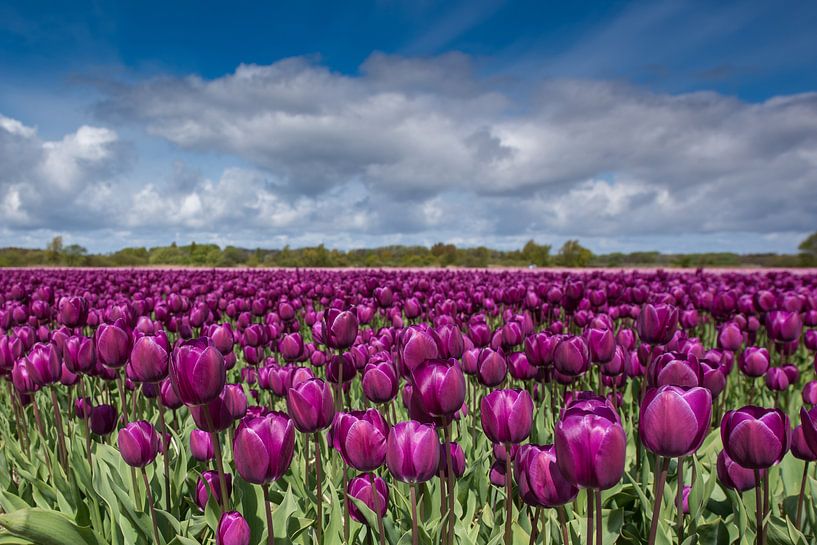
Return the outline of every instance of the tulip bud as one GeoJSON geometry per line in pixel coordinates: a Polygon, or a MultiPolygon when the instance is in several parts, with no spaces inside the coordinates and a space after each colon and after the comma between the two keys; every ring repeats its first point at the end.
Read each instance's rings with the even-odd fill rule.
{"type": "Polygon", "coordinates": [[[354,411],[347,413],[338,413],[333,422],[330,434],[332,445],[341,455],[345,463],[360,471],[371,471],[381,466],[385,460],[386,452],[386,443],[389,432],[389,427],[382,415],[375,409],[369,409],[365,411],[354,411]]]}
{"type": "Polygon", "coordinates": [[[194,459],[204,462],[214,459],[214,448],[212,442],[210,433],[202,430],[195,429],[191,431],[189,441],[191,454],[194,459]]]}
{"type": "Polygon", "coordinates": [[[58,353],[55,345],[50,344],[36,343],[26,357],[28,371],[32,380],[40,387],[52,384],[60,380],[62,370],[60,357],[58,353]]]}
{"type": "Polygon", "coordinates": [[[411,483],[424,482],[432,478],[437,472],[439,463],[440,443],[434,427],[412,420],[398,423],[391,429],[387,441],[386,463],[391,474],[399,481],[411,483]]]}
{"type": "Polygon", "coordinates": [[[358,508],[353,499],[357,500],[363,503],[379,517],[384,517],[387,511],[389,498],[389,492],[387,484],[384,480],[369,473],[366,473],[353,478],[349,483],[347,488],[348,496],[347,504],[350,516],[356,521],[362,524],[369,524],[358,508]]]}
{"type": "Polygon", "coordinates": [[[235,511],[225,512],[221,517],[218,524],[216,536],[216,545],[250,545],[251,531],[248,524],[241,514],[235,511]]]}
{"type": "Polygon", "coordinates": [[[103,404],[92,407],[90,417],[90,427],[93,434],[100,436],[105,436],[109,434],[115,429],[118,416],[116,410],[112,405],[106,404],[103,404]]]}
{"type": "Polygon", "coordinates": [[[483,397],[481,404],[481,420],[483,429],[487,437],[494,443],[517,444],[525,440],[530,433],[532,424],[533,402],[527,391],[523,390],[496,390],[483,397]]]}
{"type": "Polygon", "coordinates": [[[385,403],[392,400],[396,396],[399,385],[398,377],[393,365],[389,362],[381,362],[379,363],[370,363],[366,365],[362,378],[362,386],[363,392],[367,399],[374,403],[385,403]]]}
{"type": "Polygon", "coordinates": [[[670,305],[659,304],[659,305],[646,304],[642,308],[637,321],[637,330],[639,338],[645,343],[662,345],[668,343],[674,335],[678,325],[678,309],[670,305]]]}
{"type": "Polygon", "coordinates": [[[85,325],[88,315],[88,301],[83,297],[63,297],[59,300],[58,307],[58,321],[65,326],[72,328],[81,327],[85,325]]]}
{"type": "MultiPolygon", "coordinates": [[[[758,484],[755,479],[755,474],[753,469],[743,467],[730,458],[725,449],[718,454],[716,467],[718,479],[722,484],[728,488],[743,492],[755,488],[758,484]]],[[[759,469],[759,476],[761,479],[765,477],[766,469],[759,469]]]]}
{"type": "Polygon", "coordinates": [[[216,398],[204,405],[196,405],[189,407],[190,414],[199,429],[213,433],[219,432],[228,429],[232,424],[234,419],[228,399],[228,390],[225,388],[216,398]]]}
{"type": "Polygon", "coordinates": [[[465,398],[465,377],[456,360],[428,360],[415,367],[412,373],[413,394],[419,402],[426,413],[433,417],[442,418],[450,418],[461,408],[465,398]]]}
{"type": "Polygon", "coordinates": [[[154,383],[162,380],[168,375],[169,345],[167,339],[163,333],[156,336],[143,336],[138,338],[135,342],[131,352],[130,361],[136,380],[143,382],[154,383]]]}
{"type": "Polygon", "coordinates": [[[451,460],[451,464],[454,470],[454,478],[460,478],[464,473],[466,468],[466,464],[464,452],[461,446],[455,442],[450,442],[442,444],[440,451],[440,460],[438,473],[441,479],[446,479],[448,475],[447,469],[448,467],[446,449],[450,452],[451,460]]]}
{"type": "Polygon", "coordinates": [[[160,439],[158,434],[151,424],[146,421],[136,421],[128,424],[118,432],[118,446],[123,459],[127,464],[133,467],[144,467],[151,463],[155,458],[159,450],[159,445],[160,439]]]}
{"type": "Polygon", "coordinates": [[[798,340],[802,331],[803,324],[799,312],[793,312],[782,310],[769,312],[766,316],[766,327],[770,338],[779,343],[789,343],[798,340]]]}
{"type": "MultiPolygon", "coordinates": [[[[201,478],[198,480],[195,492],[196,503],[201,510],[204,511],[211,495],[217,504],[222,504],[220,483],[219,482],[219,475],[217,471],[208,471],[202,473],[201,478]]],[[[225,473],[225,481],[228,499],[232,491],[232,475],[229,473],[225,473]]]]}
{"type": "Polygon", "coordinates": [[[485,386],[490,387],[495,387],[501,384],[505,380],[508,370],[507,361],[501,348],[495,351],[490,348],[484,348],[479,351],[477,359],[477,376],[480,383],[485,386]]]}
{"type": "Polygon", "coordinates": [[[440,338],[433,330],[428,330],[417,327],[413,327],[405,330],[402,341],[403,345],[401,355],[401,362],[409,372],[427,360],[440,358],[444,352],[440,338]]]}
{"type": "Polygon", "coordinates": [[[74,373],[82,373],[87,374],[93,372],[96,362],[96,348],[92,339],[79,335],[66,338],[62,351],[64,362],[70,371],[74,373]]]}
{"type": "Polygon", "coordinates": [[[303,361],[305,358],[305,348],[303,340],[300,334],[296,333],[291,333],[293,334],[286,335],[278,342],[278,350],[285,360],[289,362],[303,361]]]}
{"type": "Polygon", "coordinates": [[[691,354],[686,356],[677,352],[669,352],[659,356],[652,361],[647,371],[647,376],[649,384],[654,387],[665,385],[671,385],[689,388],[699,386],[703,383],[703,370],[697,358],[691,354]]]}
{"type": "Polygon", "coordinates": [[[626,435],[616,412],[610,406],[599,403],[578,405],[567,407],[556,426],[555,433],[556,458],[560,469],[568,481],[581,488],[606,489],[618,483],[623,475],[626,452],[626,435]]]}
{"type": "Polygon", "coordinates": [[[792,432],[792,437],[791,450],[794,457],[807,462],[817,461],[817,451],[815,451],[811,448],[806,439],[802,425],[797,425],[792,432]]]}
{"type": "Polygon", "coordinates": [[[281,478],[289,468],[294,453],[295,429],[292,420],[283,413],[277,412],[270,412],[262,416],[248,416],[243,419],[236,430],[233,445],[235,466],[238,473],[245,481],[255,484],[266,484],[281,478]]]}
{"type": "Polygon", "coordinates": [[[751,347],[747,347],[740,356],[738,363],[739,370],[749,377],[756,377],[763,376],[768,370],[770,363],[770,359],[768,351],[764,348],[751,347]]]}
{"type": "Polygon", "coordinates": [[[324,316],[324,332],[326,344],[332,348],[341,349],[349,348],[354,342],[358,332],[359,323],[356,315],[348,311],[340,311],[336,309],[329,309],[324,316]]]}
{"type": "Polygon", "coordinates": [[[226,380],[226,371],[221,353],[213,346],[208,338],[202,337],[181,343],[173,352],[170,370],[170,378],[176,393],[183,403],[190,406],[201,405],[208,403],[218,397],[224,387],[226,380]]]}
{"type": "Polygon", "coordinates": [[[817,380],[814,380],[807,383],[804,387],[802,393],[802,398],[804,403],[808,404],[813,405],[817,404],[817,380]]]}
{"type": "Polygon", "coordinates": [[[288,412],[298,430],[304,433],[313,433],[326,428],[331,424],[335,415],[334,400],[330,387],[320,379],[309,379],[297,386],[290,389],[287,395],[287,406],[288,412]]]}
{"type": "Polygon", "coordinates": [[[747,469],[766,469],[780,462],[790,447],[791,430],[788,417],[783,411],[776,409],[766,409],[754,406],[746,406],[740,409],[728,411],[724,416],[721,423],[721,435],[724,448],[730,458],[747,469]]]}
{"type": "Polygon", "coordinates": [[[712,409],[712,400],[710,391],[705,388],[695,387],[685,390],[679,387],[669,385],[649,390],[642,401],[639,422],[639,437],[647,449],[661,456],[668,457],[686,456],[694,452],[700,447],[708,432],[712,409]]]}
{"type": "Polygon", "coordinates": [[[590,360],[596,363],[604,363],[613,358],[615,352],[616,346],[615,338],[613,332],[609,329],[599,329],[589,328],[585,334],[586,342],[589,349],[590,360]]]}
{"type": "Polygon", "coordinates": [[[813,408],[807,411],[805,407],[801,407],[800,412],[800,419],[806,443],[808,444],[812,451],[817,452],[817,408],[813,408]]]}
{"type": "Polygon", "coordinates": [[[577,376],[582,374],[587,371],[589,364],[589,350],[585,341],[581,337],[575,336],[570,336],[562,339],[555,348],[553,359],[555,369],[564,375],[573,376],[577,376]]]}
{"type": "Polygon", "coordinates": [[[132,342],[131,334],[123,320],[118,320],[113,324],[103,324],[97,329],[96,334],[97,354],[101,363],[107,367],[116,368],[124,366],[127,362],[130,355],[132,342]]]}
{"type": "Polygon", "coordinates": [[[515,465],[516,480],[519,486],[520,494],[526,503],[533,506],[553,508],[570,502],[578,495],[578,489],[566,479],[559,468],[556,458],[556,448],[551,445],[525,445],[520,448],[515,465]]]}
{"type": "Polygon", "coordinates": [[[719,347],[725,350],[729,350],[735,352],[739,350],[743,343],[743,334],[738,326],[734,323],[726,323],[721,329],[718,336],[718,343],[719,347]]]}

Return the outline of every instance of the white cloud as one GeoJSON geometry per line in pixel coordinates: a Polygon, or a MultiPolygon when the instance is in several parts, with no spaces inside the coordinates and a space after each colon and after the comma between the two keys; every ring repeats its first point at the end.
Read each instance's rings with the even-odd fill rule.
{"type": "Polygon", "coordinates": [[[389,243],[427,243],[443,240],[508,247],[531,237],[553,242],[572,236],[597,241],[603,248],[615,248],[614,238],[673,248],[681,241],[720,241],[739,236],[744,248],[775,248],[815,228],[817,173],[817,93],[780,96],[755,104],[712,92],[665,94],[610,81],[550,79],[528,84],[481,76],[469,56],[451,54],[436,58],[405,58],[374,54],[355,75],[338,74],[308,58],[292,58],[266,66],[242,65],[233,73],[214,79],[169,76],[113,87],[96,111],[109,128],[86,126],[48,143],[20,121],[0,116],[0,158],[7,167],[0,173],[2,229],[113,230],[121,243],[166,242],[176,236],[267,246],[324,242],[345,247],[389,243]],[[159,164],[146,155],[138,160],[167,175],[144,180],[129,171],[120,134],[134,125],[183,153],[185,163],[159,164]],[[219,157],[218,166],[200,171],[196,158],[219,157]]]}

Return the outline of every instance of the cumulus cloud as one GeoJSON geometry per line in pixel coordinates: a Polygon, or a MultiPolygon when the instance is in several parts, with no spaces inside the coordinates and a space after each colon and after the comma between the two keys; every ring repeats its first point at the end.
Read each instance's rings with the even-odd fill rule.
{"type": "Polygon", "coordinates": [[[629,246],[677,249],[690,240],[719,249],[740,238],[737,248],[778,248],[784,252],[803,233],[812,231],[817,213],[817,93],[779,96],[755,104],[712,92],[664,94],[620,82],[569,79],[523,82],[482,74],[474,59],[454,53],[434,58],[410,58],[373,54],[355,75],[336,73],[312,58],[295,57],[268,65],[241,65],[232,73],[213,79],[167,76],[106,87],[95,111],[100,126],[84,126],[55,141],[44,141],[24,122],[0,116],[0,158],[7,167],[1,175],[3,227],[36,228],[111,229],[122,243],[195,239],[255,246],[325,243],[345,247],[394,243],[431,243],[442,239],[462,244],[516,245],[531,237],[552,243],[572,236],[595,241],[599,250],[621,249],[613,240],[641,241],[629,246]],[[154,166],[167,176],[143,181],[127,170],[126,146],[118,134],[135,127],[183,152],[186,161],[154,166]],[[53,203],[67,201],[83,212],[72,219],[50,213],[53,203]],[[195,157],[219,157],[224,166],[202,170],[195,157]]]}
{"type": "Polygon", "coordinates": [[[2,227],[20,229],[58,228],[61,224],[68,228],[91,225],[102,219],[99,214],[112,181],[126,162],[127,154],[115,131],[100,127],[84,126],[58,140],[50,141],[41,139],[35,128],[27,126],[20,121],[0,114],[0,163],[3,167],[0,177],[0,209],[3,215],[2,227]]]}
{"type": "MultiPolygon", "coordinates": [[[[186,149],[233,155],[272,175],[290,197],[316,197],[356,182],[371,196],[369,208],[374,217],[391,203],[412,203],[410,209],[428,229],[436,225],[442,214],[429,213],[447,194],[476,207],[477,215],[495,210],[524,216],[510,222],[520,227],[576,235],[590,235],[600,232],[634,233],[644,229],[667,234],[724,231],[805,231],[811,229],[817,206],[807,195],[817,184],[817,93],[775,97],[762,103],[749,103],[712,92],[661,94],[618,82],[555,79],[537,82],[521,93],[517,84],[511,92],[501,79],[480,77],[465,54],[452,54],[430,59],[404,58],[376,54],[366,61],[357,75],[337,74],[309,58],[293,58],[266,66],[242,65],[233,73],[209,81],[200,77],[162,78],[122,87],[98,107],[105,118],[140,122],[151,133],[186,149]]],[[[485,222],[487,236],[501,229],[502,219],[485,222]]],[[[389,227],[375,220],[377,229],[389,227]]]]}

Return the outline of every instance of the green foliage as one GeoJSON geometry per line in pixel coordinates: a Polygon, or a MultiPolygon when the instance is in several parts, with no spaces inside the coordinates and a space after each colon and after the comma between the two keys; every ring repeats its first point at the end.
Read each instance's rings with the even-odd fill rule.
{"type": "Polygon", "coordinates": [[[334,267],[459,267],[469,268],[546,266],[578,267],[753,267],[782,267],[817,266],[817,232],[800,244],[800,255],[713,253],[687,254],[664,254],[657,252],[614,253],[595,255],[576,240],[567,240],[555,256],[551,255],[551,246],[530,240],[519,250],[495,250],[484,246],[461,248],[453,244],[437,243],[431,246],[389,246],[345,251],[327,248],[322,244],[313,247],[272,249],[250,249],[228,246],[223,249],[214,244],[171,245],[150,248],[129,247],[107,254],[89,254],[85,248],[77,244],[64,245],[62,237],[55,237],[44,249],[0,248],[0,267],[24,267],[47,266],[125,267],[166,266],[191,267],[294,267],[307,268],[334,267]]]}
{"type": "Polygon", "coordinates": [[[585,267],[589,265],[593,257],[592,252],[580,244],[578,240],[568,240],[562,246],[557,257],[557,263],[562,266],[567,267],[585,267]]]}

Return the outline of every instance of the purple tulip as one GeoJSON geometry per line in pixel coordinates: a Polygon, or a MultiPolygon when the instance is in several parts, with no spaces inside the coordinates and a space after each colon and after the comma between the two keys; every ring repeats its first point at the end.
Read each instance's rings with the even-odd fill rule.
{"type": "MultiPolygon", "coordinates": [[[[725,487],[742,492],[755,488],[758,484],[755,478],[755,473],[753,469],[743,467],[730,458],[725,449],[718,454],[716,467],[718,479],[725,487]]],[[[765,477],[766,469],[759,469],[759,476],[761,479],[765,477]]]]}
{"type": "Polygon", "coordinates": [[[163,380],[160,386],[160,398],[163,406],[168,409],[175,410],[181,407],[183,404],[181,400],[178,396],[169,378],[163,380]]]}
{"type": "Polygon", "coordinates": [[[527,391],[521,390],[506,389],[493,391],[484,397],[481,402],[481,422],[485,434],[493,443],[512,444],[518,444],[525,440],[531,432],[533,409],[533,402],[527,391]]]}
{"type": "Polygon", "coordinates": [[[81,327],[85,325],[88,317],[88,301],[83,297],[63,297],[59,300],[58,307],[58,321],[65,326],[72,328],[81,327]]]}
{"type": "Polygon", "coordinates": [[[439,440],[433,426],[412,420],[398,423],[392,427],[387,440],[386,464],[392,475],[399,481],[411,483],[424,482],[430,479],[437,473],[441,449],[439,440]]]}
{"type": "Polygon", "coordinates": [[[801,407],[800,412],[800,419],[806,442],[813,451],[817,452],[817,408],[812,408],[808,411],[805,407],[801,407]]]}
{"type": "Polygon", "coordinates": [[[127,362],[130,355],[132,343],[131,334],[126,325],[122,320],[118,320],[113,324],[104,324],[100,325],[96,332],[97,355],[101,363],[107,367],[116,368],[124,366],[127,362]]]}
{"type": "Polygon", "coordinates": [[[203,405],[212,401],[219,396],[223,389],[226,381],[226,372],[223,356],[206,336],[183,342],[180,346],[173,350],[170,368],[170,378],[176,393],[183,403],[190,406],[203,405]]]}
{"type": "Polygon", "coordinates": [[[88,397],[84,397],[75,399],[74,404],[74,412],[76,417],[83,420],[89,419],[93,408],[91,399],[88,397]]]}
{"type": "Polygon", "coordinates": [[[752,347],[747,347],[740,356],[738,363],[739,370],[749,377],[759,377],[764,375],[768,370],[770,363],[770,359],[768,351],[764,348],[752,347]]]}
{"type": "Polygon", "coordinates": [[[654,387],[666,385],[671,385],[689,388],[703,385],[703,370],[697,358],[691,354],[686,356],[677,352],[669,352],[659,356],[653,360],[647,370],[647,376],[649,384],[654,387]]]}
{"type": "Polygon", "coordinates": [[[441,445],[440,454],[440,459],[438,473],[441,479],[446,479],[448,475],[447,470],[448,466],[446,453],[446,449],[450,452],[451,462],[454,472],[454,478],[460,478],[464,474],[466,467],[465,455],[461,446],[455,442],[449,442],[441,445]]]}
{"type": "Polygon", "coordinates": [[[111,433],[116,427],[118,416],[116,409],[112,405],[106,404],[93,406],[90,416],[90,427],[93,434],[100,436],[105,436],[111,433]]]}
{"type": "Polygon", "coordinates": [[[331,430],[332,444],[347,464],[360,471],[371,471],[381,466],[385,459],[387,438],[389,434],[389,427],[382,415],[376,409],[368,409],[364,411],[354,411],[347,413],[338,413],[335,418],[331,430]]]}
{"type": "Polygon", "coordinates": [[[723,349],[735,352],[740,349],[743,343],[743,334],[737,324],[733,323],[726,323],[721,329],[718,335],[718,346],[723,349]]]}
{"type": "Polygon", "coordinates": [[[362,524],[369,524],[358,508],[353,499],[361,502],[374,512],[377,517],[384,517],[387,511],[389,499],[389,492],[387,484],[384,480],[369,473],[365,473],[353,478],[349,483],[347,489],[348,497],[347,504],[350,516],[356,521],[362,524]]]}
{"type": "Polygon", "coordinates": [[[817,405],[817,380],[812,380],[806,384],[803,388],[802,395],[803,402],[807,404],[813,405],[817,405]]]}
{"type": "Polygon", "coordinates": [[[596,403],[590,406],[575,405],[566,409],[556,426],[555,437],[556,458],[560,469],[568,481],[581,488],[606,489],[618,483],[623,475],[627,440],[625,432],[615,411],[611,407],[596,403]]]}
{"type": "Polygon", "coordinates": [[[578,488],[566,479],[559,468],[556,458],[556,448],[552,445],[524,445],[520,449],[516,459],[515,467],[520,494],[525,502],[533,506],[553,508],[570,502],[578,495],[578,488]]]}
{"type": "Polygon", "coordinates": [[[437,359],[441,357],[443,353],[442,342],[437,334],[432,330],[426,330],[415,326],[404,331],[403,346],[401,354],[401,362],[409,372],[427,360],[437,359]]]}
{"type": "Polygon", "coordinates": [[[160,445],[160,436],[149,422],[143,420],[141,421],[131,422],[119,431],[117,441],[121,456],[128,465],[141,468],[146,466],[152,462],[158,453],[160,445]]]}
{"type": "Polygon", "coordinates": [[[238,473],[247,482],[262,485],[280,479],[289,468],[294,453],[295,431],[293,422],[286,414],[278,412],[270,412],[262,416],[248,416],[243,419],[236,430],[233,443],[234,461],[238,473]]]}
{"type": "Polygon", "coordinates": [[[323,332],[325,336],[325,343],[330,347],[338,349],[345,349],[350,347],[354,342],[358,332],[358,319],[354,313],[347,311],[340,311],[336,309],[329,309],[324,316],[324,327],[323,332]]]}
{"type": "MultiPolygon", "coordinates": [[[[222,505],[221,490],[219,484],[219,475],[217,471],[208,471],[203,472],[197,483],[195,493],[196,503],[201,510],[204,511],[211,495],[217,504],[222,505]]],[[[228,496],[227,500],[232,492],[232,475],[225,472],[225,482],[228,496]]]]}
{"type": "Polygon", "coordinates": [[[456,360],[428,360],[415,367],[412,373],[413,394],[426,413],[433,417],[442,418],[450,418],[461,408],[465,399],[466,387],[464,375],[456,360]]]}
{"type": "Polygon", "coordinates": [[[678,326],[678,309],[670,305],[660,304],[658,305],[646,304],[642,308],[638,317],[637,324],[637,333],[642,342],[650,344],[662,345],[668,343],[673,337],[678,326]]]}
{"type": "Polygon", "coordinates": [[[130,356],[130,362],[136,379],[142,382],[154,383],[162,380],[168,375],[169,349],[168,339],[162,334],[155,336],[142,336],[135,341],[130,356]]]}
{"type": "Polygon", "coordinates": [[[61,364],[61,360],[55,345],[52,344],[36,343],[26,357],[28,372],[32,381],[40,387],[56,383],[60,380],[62,369],[61,364]]]}
{"type": "Polygon", "coordinates": [[[685,390],[676,386],[667,385],[648,390],[641,404],[639,423],[639,437],[647,449],[661,456],[670,457],[686,456],[694,452],[700,447],[708,432],[712,409],[712,399],[710,391],[706,388],[696,387],[685,390]]]}
{"type": "Polygon", "coordinates": [[[297,386],[290,389],[287,395],[287,406],[288,412],[298,430],[304,433],[313,433],[326,428],[331,425],[335,414],[334,399],[330,387],[320,379],[309,379],[297,386]]]}
{"type": "Polygon", "coordinates": [[[586,372],[588,368],[590,355],[587,345],[583,338],[576,336],[570,336],[562,339],[555,348],[553,358],[553,362],[555,369],[564,375],[573,376],[577,376],[586,372]]]}
{"type": "Polygon", "coordinates": [[[209,336],[217,350],[223,355],[225,356],[232,353],[235,340],[232,328],[228,322],[224,324],[216,325],[210,329],[209,336]]]}
{"type": "Polygon", "coordinates": [[[799,312],[793,312],[782,310],[770,311],[766,316],[766,327],[770,338],[779,343],[789,343],[798,340],[802,331],[803,324],[799,312]]]}
{"type": "Polygon", "coordinates": [[[240,513],[234,511],[223,513],[219,521],[216,534],[216,545],[250,545],[251,531],[249,525],[240,513]]]}
{"type": "Polygon", "coordinates": [[[198,428],[207,432],[216,433],[228,429],[232,424],[234,420],[228,398],[228,390],[225,388],[217,397],[206,404],[202,405],[196,405],[189,407],[190,414],[198,428]]]}
{"type": "Polygon", "coordinates": [[[490,348],[484,348],[479,351],[476,362],[478,379],[481,384],[488,387],[495,387],[501,384],[505,380],[508,370],[507,360],[501,348],[495,351],[490,348]]]}
{"type": "Polygon", "coordinates": [[[81,373],[86,374],[92,372],[96,364],[96,348],[92,339],[81,335],[76,335],[66,339],[63,348],[63,361],[70,371],[77,374],[81,373]]]}
{"type": "Polygon", "coordinates": [[[790,447],[791,430],[788,416],[780,409],[766,409],[754,406],[746,406],[740,409],[729,411],[724,415],[721,424],[721,435],[724,448],[730,458],[747,469],[765,469],[780,462],[790,447]]]}
{"type": "Polygon", "coordinates": [[[284,359],[289,362],[303,361],[305,357],[305,348],[303,340],[300,334],[296,333],[292,333],[283,337],[278,344],[278,350],[284,359]]]}
{"type": "Polygon", "coordinates": [[[613,332],[609,329],[602,329],[590,328],[585,331],[585,336],[590,356],[591,361],[597,363],[604,363],[609,361],[614,357],[616,346],[616,341],[613,332]]]}
{"type": "Polygon", "coordinates": [[[791,451],[794,457],[807,462],[817,461],[817,451],[813,450],[806,439],[803,426],[799,425],[794,428],[792,434],[791,451]]]}
{"type": "Polygon", "coordinates": [[[215,455],[210,433],[202,430],[195,429],[191,431],[189,441],[191,454],[194,459],[204,462],[214,459],[215,455]]]}
{"type": "Polygon", "coordinates": [[[388,362],[381,362],[377,363],[368,363],[365,368],[362,378],[362,386],[363,392],[367,399],[374,403],[385,403],[392,400],[397,394],[399,386],[399,382],[397,374],[392,363],[388,362]]]}

